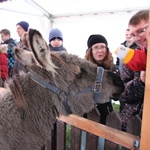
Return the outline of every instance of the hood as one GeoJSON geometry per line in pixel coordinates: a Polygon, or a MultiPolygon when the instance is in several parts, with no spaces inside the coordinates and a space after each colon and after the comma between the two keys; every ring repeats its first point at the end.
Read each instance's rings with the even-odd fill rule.
{"type": "Polygon", "coordinates": [[[8,47],[7,49],[8,45],[7,44],[4,44],[0,45],[0,53],[7,53],[8,47]]]}

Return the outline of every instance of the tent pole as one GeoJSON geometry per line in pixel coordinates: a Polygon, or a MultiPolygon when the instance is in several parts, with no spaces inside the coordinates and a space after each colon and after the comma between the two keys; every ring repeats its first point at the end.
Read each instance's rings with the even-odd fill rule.
{"type": "Polygon", "coordinates": [[[47,18],[51,20],[53,17],[53,15],[51,14],[38,4],[33,0],[23,0],[34,7],[43,13],[43,15],[47,17],[47,18]]]}

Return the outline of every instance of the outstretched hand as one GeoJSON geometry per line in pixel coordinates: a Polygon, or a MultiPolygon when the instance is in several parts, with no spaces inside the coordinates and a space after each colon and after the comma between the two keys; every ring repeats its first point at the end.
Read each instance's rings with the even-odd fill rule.
{"type": "Polygon", "coordinates": [[[130,48],[123,46],[125,45],[120,45],[115,52],[116,56],[121,60],[124,62],[122,63],[126,63],[131,59],[134,54],[134,50],[130,48]]]}
{"type": "Polygon", "coordinates": [[[124,59],[128,53],[129,49],[130,48],[125,47],[124,45],[120,45],[115,52],[115,53],[119,59],[124,59]]]}

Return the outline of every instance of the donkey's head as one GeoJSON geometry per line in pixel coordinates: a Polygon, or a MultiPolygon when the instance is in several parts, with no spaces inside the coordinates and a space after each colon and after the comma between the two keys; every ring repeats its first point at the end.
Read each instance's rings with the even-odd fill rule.
{"type": "Polygon", "coordinates": [[[117,75],[108,70],[100,69],[101,71],[97,71],[97,66],[86,60],[78,57],[74,55],[68,54],[66,52],[56,53],[52,53],[49,48],[39,31],[30,29],[28,33],[31,50],[30,52],[22,49],[15,49],[15,54],[17,59],[25,65],[29,66],[29,68],[33,71],[37,73],[37,75],[42,74],[37,71],[40,69],[33,69],[34,67],[39,68],[43,71],[42,79],[55,85],[60,89],[65,92],[66,95],[70,101],[70,105],[76,106],[79,109],[83,110],[83,109],[87,110],[85,105],[86,105],[85,101],[89,102],[92,108],[94,103],[93,99],[98,96],[96,103],[104,103],[110,101],[110,99],[118,99],[118,96],[123,92],[124,88],[121,78],[117,75]],[[79,105],[79,104],[82,104],[81,109],[79,105]]]}

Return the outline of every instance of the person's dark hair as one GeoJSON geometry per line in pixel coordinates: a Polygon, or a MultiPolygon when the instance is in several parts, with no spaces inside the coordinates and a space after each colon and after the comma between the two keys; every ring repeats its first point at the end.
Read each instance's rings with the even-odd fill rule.
{"type": "Polygon", "coordinates": [[[139,24],[142,20],[147,21],[149,20],[149,10],[142,10],[133,15],[129,21],[129,24],[127,25],[135,25],[139,24]]]}
{"type": "Polygon", "coordinates": [[[1,35],[3,33],[5,35],[10,35],[10,31],[7,29],[2,29],[0,32],[1,35]]]}
{"type": "Polygon", "coordinates": [[[90,61],[93,62],[93,63],[99,65],[97,66],[101,66],[105,68],[103,69],[107,69],[111,70],[113,66],[113,58],[111,53],[110,52],[109,48],[107,46],[107,54],[105,58],[104,59],[102,64],[98,64],[98,63],[94,58],[92,54],[92,48],[87,49],[86,52],[85,58],[90,61]]]}

